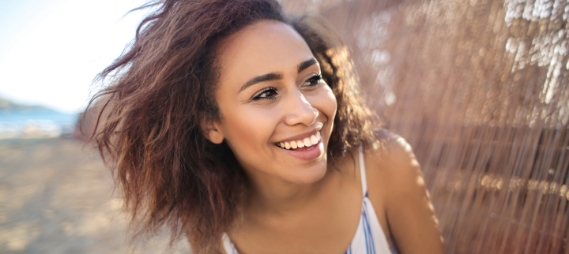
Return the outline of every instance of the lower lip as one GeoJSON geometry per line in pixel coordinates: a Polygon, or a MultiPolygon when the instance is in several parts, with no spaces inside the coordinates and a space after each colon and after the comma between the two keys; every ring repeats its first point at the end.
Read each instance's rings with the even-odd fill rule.
{"type": "Polygon", "coordinates": [[[319,143],[304,150],[289,150],[281,148],[280,149],[299,159],[306,160],[312,160],[317,158],[320,157],[324,150],[323,143],[320,141],[319,143]]]}

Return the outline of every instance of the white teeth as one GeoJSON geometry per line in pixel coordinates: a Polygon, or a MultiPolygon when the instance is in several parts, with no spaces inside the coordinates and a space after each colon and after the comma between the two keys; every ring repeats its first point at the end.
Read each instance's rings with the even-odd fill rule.
{"type": "Polygon", "coordinates": [[[310,140],[313,146],[314,145],[318,143],[318,138],[314,135],[313,134],[310,138],[310,140]]]}
{"type": "Polygon", "coordinates": [[[309,137],[305,138],[302,140],[286,142],[280,142],[279,141],[278,146],[285,149],[293,149],[306,147],[310,147],[315,145],[321,140],[321,136],[319,132],[317,132],[317,133],[309,137]]]}
{"type": "Polygon", "coordinates": [[[296,141],[292,141],[291,143],[291,147],[292,149],[296,149],[298,147],[296,141]]]}

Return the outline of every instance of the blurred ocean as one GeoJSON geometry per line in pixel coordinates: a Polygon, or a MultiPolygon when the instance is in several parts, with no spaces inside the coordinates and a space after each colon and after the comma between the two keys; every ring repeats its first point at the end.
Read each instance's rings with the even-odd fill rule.
{"type": "Polygon", "coordinates": [[[0,110],[0,139],[13,138],[34,138],[57,137],[64,135],[68,135],[72,133],[77,122],[78,114],[73,114],[63,113],[46,108],[40,107],[32,107],[34,108],[5,110],[0,110]]]}

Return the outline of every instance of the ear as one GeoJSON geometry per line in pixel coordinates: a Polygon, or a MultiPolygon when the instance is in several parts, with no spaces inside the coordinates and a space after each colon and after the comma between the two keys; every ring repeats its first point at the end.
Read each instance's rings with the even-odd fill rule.
{"type": "Polygon", "coordinates": [[[223,142],[224,138],[224,136],[217,121],[202,119],[201,123],[200,123],[203,134],[209,141],[215,144],[219,144],[223,142]]]}

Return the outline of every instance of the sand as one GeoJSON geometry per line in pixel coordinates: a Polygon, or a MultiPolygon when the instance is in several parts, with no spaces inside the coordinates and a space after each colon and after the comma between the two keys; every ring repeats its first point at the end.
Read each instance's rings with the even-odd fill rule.
{"type": "Polygon", "coordinates": [[[143,239],[131,243],[128,231],[128,220],[122,209],[122,200],[117,192],[113,192],[114,184],[110,175],[96,152],[85,147],[81,141],[69,138],[49,138],[47,139],[18,139],[0,140],[0,253],[188,253],[189,249],[186,242],[182,241],[172,248],[168,248],[168,235],[164,233],[148,241],[143,239]]]}

